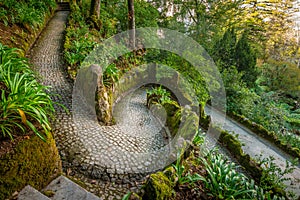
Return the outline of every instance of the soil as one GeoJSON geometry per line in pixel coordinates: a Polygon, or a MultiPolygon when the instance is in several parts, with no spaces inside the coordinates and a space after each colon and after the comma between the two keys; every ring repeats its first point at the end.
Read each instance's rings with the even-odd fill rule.
{"type": "Polygon", "coordinates": [[[176,193],[176,198],[175,196],[174,200],[181,200],[185,199],[192,200],[208,200],[213,199],[212,197],[208,197],[203,190],[202,186],[195,188],[191,189],[191,188],[187,186],[183,186],[177,190],[176,193]]]}
{"type": "Polygon", "coordinates": [[[2,22],[0,22],[0,42],[4,45],[11,47],[21,48],[21,49],[25,50],[23,46],[24,41],[25,41],[28,36],[28,32],[23,29],[17,25],[16,24],[12,25],[7,25],[7,26],[2,22]]]}
{"type": "Polygon", "coordinates": [[[13,151],[19,142],[20,142],[26,139],[26,136],[17,136],[13,139],[15,140],[8,139],[10,138],[4,139],[0,139],[0,158],[4,155],[9,153],[13,151]]]}

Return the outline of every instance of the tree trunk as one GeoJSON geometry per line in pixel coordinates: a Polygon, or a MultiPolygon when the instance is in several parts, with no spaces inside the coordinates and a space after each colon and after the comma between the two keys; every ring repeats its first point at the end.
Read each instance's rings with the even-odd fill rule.
{"type": "Polygon", "coordinates": [[[128,0],[128,21],[130,33],[130,46],[131,48],[135,48],[135,22],[134,5],[134,0],[128,0]]]}
{"type": "Polygon", "coordinates": [[[90,16],[93,18],[96,18],[98,20],[100,17],[100,10],[101,0],[91,0],[90,16]]]}

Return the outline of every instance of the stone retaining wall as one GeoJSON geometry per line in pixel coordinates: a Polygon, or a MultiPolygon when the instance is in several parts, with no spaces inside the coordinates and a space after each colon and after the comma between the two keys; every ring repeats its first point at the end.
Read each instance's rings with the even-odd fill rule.
{"type": "Polygon", "coordinates": [[[268,131],[267,129],[262,126],[251,121],[244,116],[236,114],[237,113],[229,113],[228,115],[235,120],[242,124],[248,128],[253,132],[258,135],[264,138],[274,144],[281,149],[287,153],[297,158],[300,158],[300,150],[297,148],[292,147],[290,144],[286,144],[279,140],[278,136],[273,132],[268,131]]]}

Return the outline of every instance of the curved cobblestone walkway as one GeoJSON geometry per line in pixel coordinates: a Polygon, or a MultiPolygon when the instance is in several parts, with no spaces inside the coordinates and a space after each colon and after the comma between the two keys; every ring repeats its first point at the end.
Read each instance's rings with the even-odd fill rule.
{"type": "MultiPolygon", "coordinates": [[[[30,59],[39,75],[42,83],[46,85],[50,86],[49,92],[53,94],[58,94],[53,96],[53,101],[65,106],[71,112],[68,112],[59,105],[55,105],[56,115],[53,121],[54,134],[61,157],[65,173],[70,176],[86,185],[87,189],[104,199],[121,199],[123,195],[130,191],[139,191],[142,181],[147,177],[145,173],[138,173],[139,171],[148,167],[150,173],[152,162],[162,167],[165,161],[157,157],[151,157],[146,161],[141,156],[150,152],[158,150],[165,146],[166,142],[161,133],[165,131],[155,118],[145,106],[146,96],[145,89],[140,89],[129,95],[130,101],[127,98],[116,105],[115,110],[117,126],[95,126],[98,128],[94,129],[95,125],[94,122],[83,118],[81,122],[82,127],[77,127],[74,123],[72,113],[72,98],[73,82],[69,80],[64,68],[63,55],[63,36],[66,24],[68,12],[66,11],[57,12],[44,31],[36,44],[30,53],[30,59]],[[124,102],[127,103],[124,107],[124,102]]],[[[166,151],[164,147],[163,154],[166,151]]]]}

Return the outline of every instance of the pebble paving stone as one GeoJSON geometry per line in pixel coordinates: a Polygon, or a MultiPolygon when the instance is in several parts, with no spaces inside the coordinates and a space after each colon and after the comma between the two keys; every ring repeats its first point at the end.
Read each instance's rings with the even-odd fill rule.
{"type": "Polygon", "coordinates": [[[56,113],[55,118],[52,122],[55,137],[62,161],[64,171],[67,175],[86,183],[94,183],[92,184],[86,184],[87,189],[92,192],[105,199],[120,199],[129,191],[137,192],[141,190],[141,185],[149,173],[162,168],[167,161],[170,148],[161,133],[168,132],[151,113],[146,106],[146,88],[141,88],[128,95],[115,105],[114,110],[114,116],[116,120],[116,125],[110,126],[101,126],[95,121],[86,116],[76,116],[76,123],[74,123],[72,112],[72,101],[73,83],[68,77],[63,58],[63,46],[64,32],[69,11],[58,11],[43,32],[34,47],[30,53],[30,59],[39,75],[42,83],[50,87],[49,93],[55,94],[52,98],[56,102],[65,106],[65,108],[55,104],[56,113]]]}

